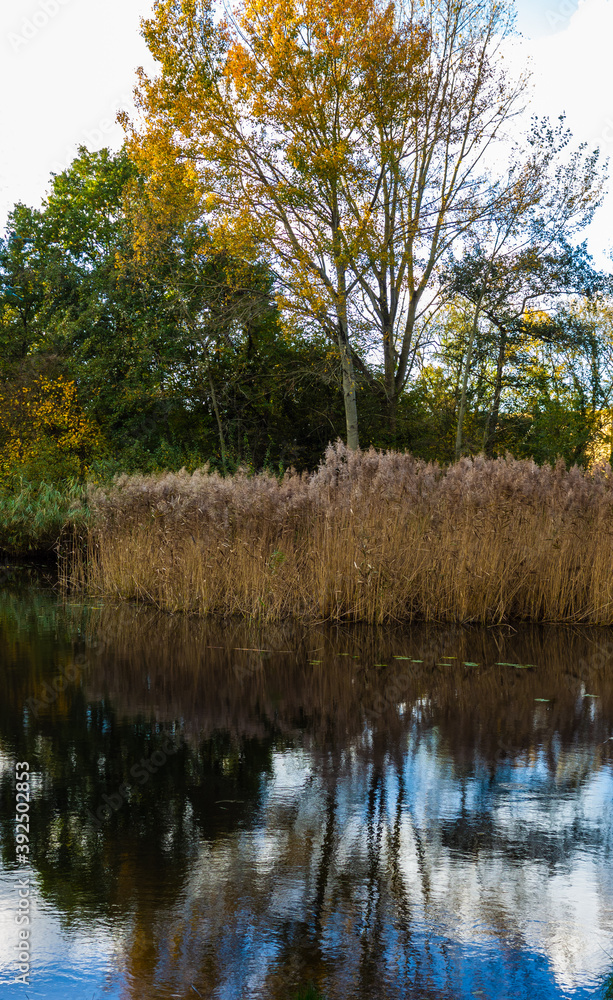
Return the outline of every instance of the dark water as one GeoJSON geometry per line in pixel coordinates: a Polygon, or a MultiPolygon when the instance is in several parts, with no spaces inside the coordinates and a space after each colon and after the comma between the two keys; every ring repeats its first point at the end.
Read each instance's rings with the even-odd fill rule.
{"type": "Polygon", "coordinates": [[[454,998],[547,998],[604,996],[613,965],[613,634],[575,629],[302,629],[195,623],[128,608],[64,605],[48,590],[9,583],[0,593],[0,779],[1,783],[0,998],[40,998],[159,998],[292,998],[311,982],[327,998],[454,998]],[[15,762],[30,762],[31,790],[28,865],[15,861],[15,762]],[[15,984],[19,878],[30,883],[31,971],[30,985],[15,984]]]}

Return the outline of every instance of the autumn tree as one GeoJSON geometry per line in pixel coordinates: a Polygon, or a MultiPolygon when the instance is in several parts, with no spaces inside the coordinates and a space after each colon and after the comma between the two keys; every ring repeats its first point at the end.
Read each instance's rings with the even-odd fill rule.
{"type": "MultiPolygon", "coordinates": [[[[421,345],[420,334],[440,289],[437,272],[452,249],[478,236],[480,226],[513,198],[524,203],[537,192],[539,172],[546,174],[551,152],[546,144],[528,151],[511,176],[496,177],[496,158],[509,156],[508,122],[521,110],[526,76],[511,80],[502,69],[502,47],[514,29],[511,4],[470,0],[423,0],[417,3],[364,0],[322,5],[304,0],[277,0],[266,5],[250,0],[217,24],[208,0],[157,0],[153,18],[144,23],[144,35],[161,71],[154,80],[141,73],[138,96],[142,118],[131,130],[131,149],[172,165],[177,158],[195,166],[208,197],[204,202],[214,238],[237,257],[248,257],[256,244],[264,249],[281,285],[280,304],[305,318],[316,320],[337,345],[343,377],[348,443],[358,446],[356,379],[379,391],[386,406],[391,434],[395,433],[397,407],[421,345]],[[373,358],[373,347],[381,359],[381,372],[373,358]],[[360,334],[370,334],[360,350],[360,334]]],[[[569,201],[577,199],[582,181],[568,165],[569,201]]]]}
{"type": "Polygon", "coordinates": [[[53,380],[41,375],[27,385],[0,385],[0,483],[6,484],[11,478],[22,477],[31,481],[41,480],[54,481],[83,475],[100,446],[100,431],[95,422],[87,416],[80,404],[76,385],[60,376],[53,380]]]}
{"type": "MultiPolygon", "coordinates": [[[[356,393],[355,353],[350,330],[350,273],[344,225],[349,217],[344,185],[352,177],[357,199],[372,186],[373,164],[366,158],[358,136],[373,97],[367,83],[374,45],[394,35],[393,11],[376,9],[368,0],[353,0],[323,5],[308,3],[246,4],[243,10],[217,31],[209,5],[192,0],[158,0],[154,18],[143,27],[149,47],[161,64],[160,78],[151,81],[141,74],[140,104],[144,119],[142,134],[132,133],[133,146],[166,147],[169,134],[176,140],[176,154],[195,160],[210,195],[211,230],[218,243],[238,258],[249,258],[255,246],[265,247],[282,286],[281,303],[301,316],[316,320],[337,345],[341,363],[348,442],[355,449],[359,444],[356,393]]],[[[405,59],[413,60],[413,48],[404,40],[405,59]]]]}

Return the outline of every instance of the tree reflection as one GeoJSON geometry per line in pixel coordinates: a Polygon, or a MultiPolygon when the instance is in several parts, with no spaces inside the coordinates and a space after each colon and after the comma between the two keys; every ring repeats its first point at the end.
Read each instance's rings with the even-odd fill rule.
{"type": "MultiPolygon", "coordinates": [[[[559,879],[579,862],[590,869],[598,933],[611,932],[611,814],[604,795],[610,787],[610,720],[613,715],[613,685],[595,651],[604,640],[597,631],[530,629],[518,633],[454,629],[368,630],[257,628],[234,622],[217,624],[161,617],[141,610],[67,606],[39,593],[2,596],[0,749],[9,761],[30,760],[35,777],[31,819],[32,856],[42,895],[75,933],[83,919],[100,919],[120,929],[124,996],[176,996],[238,996],[287,997],[310,981],[329,998],[500,995],[498,981],[521,995],[554,996],[554,972],[574,983],[582,962],[559,955],[559,879]],[[34,716],[23,705],[78,655],[86,658],[77,678],[34,716]],[[98,807],[128,784],[125,800],[100,821],[98,807]],[[160,760],[165,759],[141,784],[131,770],[141,761],[160,760]],[[485,958],[466,971],[465,943],[485,958]],[[534,912],[545,930],[533,929],[534,912]],[[170,738],[177,752],[163,753],[170,738]]],[[[10,768],[1,774],[3,863],[14,861],[11,810],[14,792],[10,768]]]]}

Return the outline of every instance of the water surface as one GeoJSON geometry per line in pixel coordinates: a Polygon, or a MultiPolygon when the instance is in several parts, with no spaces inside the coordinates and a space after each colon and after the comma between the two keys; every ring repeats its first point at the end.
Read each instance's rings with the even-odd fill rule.
{"type": "Polygon", "coordinates": [[[258,627],[170,618],[144,609],[64,603],[49,589],[9,581],[0,592],[0,793],[1,797],[0,996],[10,998],[149,998],[290,999],[312,982],[327,999],[402,998],[577,998],[603,996],[613,964],[613,740],[613,634],[604,630],[415,628],[405,629],[258,627]],[[16,884],[26,871],[31,883],[32,972],[29,988],[16,983],[16,884]],[[29,761],[32,777],[29,865],[16,862],[14,827],[14,762],[29,761]]]}

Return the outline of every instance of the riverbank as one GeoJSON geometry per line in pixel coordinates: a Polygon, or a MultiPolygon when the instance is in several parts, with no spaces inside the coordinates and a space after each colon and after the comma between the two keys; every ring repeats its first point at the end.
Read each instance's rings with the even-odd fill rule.
{"type": "Polygon", "coordinates": [[[311,475],[286,474],[280,481],[270,474],[222,476],[202,472],[119,478],[111,487],[91,490],[87,501],[92,520],[65,564],[65,580],[94,593],[149,603],[169,612],[244,616],[269,621],[292,617],[308,621],[360,621],[370,623],[425,621],[495,623],[513,621],[613,624],[613,476],[608,465],[591,470],[540,467],[530,461],[467,459],[445,469],[399,453],[349,452],[341,444],[329,448],[319,469],[311,475]]]}

